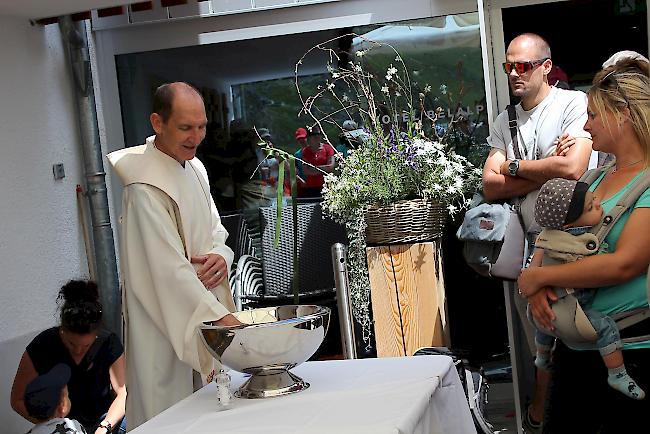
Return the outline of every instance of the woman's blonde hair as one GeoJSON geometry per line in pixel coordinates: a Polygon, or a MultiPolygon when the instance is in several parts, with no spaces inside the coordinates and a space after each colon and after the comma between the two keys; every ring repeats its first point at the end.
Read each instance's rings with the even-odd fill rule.
{"type": "MultiPolygon", "coordinates": [[[[593,85],[588,93],[595,108],[598,113],[608,112],[613,114],[620,124],[625,115],[625,108],[629,109],[632,126],[644,150],[645,157],[644,162],[645,167],[650,166],[650,90],[649,63],[642,60],[624,59],[598,72],[593,79],[593,85]]],[[[606,128],[611,131],[607,116],[603,117],[606,128]]]]}

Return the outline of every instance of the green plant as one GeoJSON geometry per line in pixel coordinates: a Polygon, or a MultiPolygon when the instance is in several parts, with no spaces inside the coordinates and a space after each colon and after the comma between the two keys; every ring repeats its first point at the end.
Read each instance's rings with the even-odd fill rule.
{"type": "MultiPolygon", "coordinates": [[[[349,288],[354,316],[362,325],[364,342],[368,342],[371,330],[369,307],[370,289],[365,250],[365,210],[372,205],[387,205],[400,200],[422,198],[445,204],[451,218],[469,205],[468,194],[477,189],[481,176],[480,171],[466,158],[454,152],[461,144],[466,149],[481,148],[473,133],[481,123],[472,124],[459,107],[464,91],[460,64],[458,90],[453,92],[443,85],[439,89],[441,96],[431,98],[432,88],[426,84],[420,89],[410,81],[406,65],[399,54],[392,46],[368,41],[372,48],[356,52],[354,59],[345,66],[340,66],[340,56],[329,46],[337,39],[356,35],[345,35],[312,47],[296,65],[295,74],[296,89],[303,107],[301,114],[307,114],[320,126],[328,142],[332,143],[326,133],[334,128],[342,131],[340,124],[346,119],[355,119],[365,125],[358,144],[346,160],[339,157],[339,169],[334,174],[326,174],[322,206],[325,213],[346,226],[349,240],[348,253],[349,288]],[[308,96],[309,86],[301,86],[299,70],[305,57],[315,50],[326,50],[330,59],[328,66],[330,77],[308,96]],[[364,63],[371,50],[379,47],[392,50],[394,61],[381,73],[364,63]],[[427,102],[445,100],[453,115],[443,120],[443,107],[427,108],[427,102]],[[333,101],[340,106],[332,110],[333,101]]],[[[265,150],[287,163],[295,212],[295,156],[276,148],[265,150]]],[[[284,174],[281,169],[278,184],[277,202],[278,224],[282,211],[282,187],[284,174]]],[[[296,247],[294,239],[294,292],[297,304],[298,278],[295,265],[296,247]]],[[[279,227],[276,227],[276,243],[279,236],[279,227]]]]}
{"type": "MultiPolygon", "coordinates": [[[[364,331],[364,341],[368,342],[370,331],[369,297],[370,291],[365,249],[365,210],[372,205],[387,205],[397,201],[418,198],[428,199],[445,204],[451,217],[466,208],[470,201],[468,195],[477,189],[481,176],[480,171],[466,158],[458,154],[451,148],[464,138],[471,140],[459,127],[467,127],[468,119],[459,112],[441,123],[442,108],[429,108],[425,106],[432,89],[428,84],[419,89],[411,83],[406,65],[397,51],[390,45],[367,41],[370,48],[354,53],[353,60],[342,66],[340,56],[331,46],[333,41],[343,37],[363,38],[358,35],[345,35],[317,45],[308,51],[298,63],[295,70],[296,86],[305,113],[309,114],[317,124],[332,124],[338,126],[342,118],[360,120],[365,125],[362,143],[352,150],[346,159],[340,159],[339,170],[325,177],[322,206],[325,213],[346,226],[349,240],[348,253],[349,288],[354,316],[361,324],[364,331]],[[316,50],[326,51],[330,60],[328,67],[331,77],[308,96],[301,87],[299,69],[307,55],[316,50]],[[392,51],[392,61],[384,71],[376,71],[364,63],[371,50],[381,47],[385,54],[386,48],[392,51]],[[339,108],[328,112],[321,109],[319,102],[321,98],[338,101],[339,108]]],[[[451,93],[444,84],[439,90],[448,101],[450,108],[454,106],[451,93]]],[[[456,96],[462,97],[463,86],[460,80],[456,96]]]]}

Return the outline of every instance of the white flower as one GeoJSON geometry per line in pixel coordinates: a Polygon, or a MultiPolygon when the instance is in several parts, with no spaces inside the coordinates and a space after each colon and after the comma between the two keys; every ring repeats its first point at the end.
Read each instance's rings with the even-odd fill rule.
{"type": "Polygon", "coordinates": [[[381,92],[386,93],[384,94],[389,94],[389,89],[387,85],[385,85],[381,88],[381,92]]]}
{"type": "Polygon", "coordinates": [[[431,92],[431,86],[427,84],[424,89],[424,93],[428,93],[431,92]]]}
{"type": "Polygon", "coordinates": [[[423,149],[424,147],[425,152],[430,153],[434,152],[437,149],[435,144],[429,141],[425,141],[423,144],[423,149]]]}
{"type": "Polygon", "coordinates": [[[332,90],[335,86],[336,85],[332,82],[333,83],[328,83],[327,86],[328,90],[332,90]]]}
{"type": "Polygon", "coordinates": [[[360,57],[364,56],[365,52],[364,50],[360,50],[356,52],[356,56],[359,57],[360,57]]]}
{"type": "Polygon", "coordinates": [[[332,74],[333,79],[334,77],[335,79],[340,77],[340,74],[335,72],[332,74]]]}
{"type": "Polygon", "coordinates": [[[457,207],[455,205],[451,204],[449,204],[447,208],[452,216],[457,211],[457,207]]]}
{"type": "Polygon", "coordinates": [[[349,101],[349,98],[347,94],[343,94],[342,99],[342,101],[347,102],[349,101]]]}
{"type": "Polygon", "coordinates": [[[443,85],[440,85],[440,91],[443,95],[446,94],[447,94],[447,86],[445,84],[441,84],[443,85]]]}
{"type": "Polygon", "coordinates": [[[389,68],[387,70],[386,79],[390,81],[391,80],[392,80],[393,75],[394,75],[399,71],[391,64],[389,68]]]}

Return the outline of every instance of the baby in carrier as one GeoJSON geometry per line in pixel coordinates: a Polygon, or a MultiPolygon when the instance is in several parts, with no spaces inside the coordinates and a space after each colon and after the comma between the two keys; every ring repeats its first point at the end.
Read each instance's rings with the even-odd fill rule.
{"type": "MultiPolygon", "coordinates": [[[[614,319],[590,307],[595,295],[595,289],[586,289],[554,288],[559,299],[551,305],[556,317],[553,331],[544,329],[533,321],[536,328],[535,342],[536,346],[535,365],[540,369],[551,370],[550,354],[556,338],[560,339],[568,346],[575,349],[599,351],[608,370],[608,381],[609,385],[631,398],[639,400],[645,398],[645,393],[627,373],[623,359],[620,334],[614,319]]],[[[535,253],[531,266],[541,266],[574,261],[599,251],[599,239],[588,230],[600,223],[604,213],[599,201],[588,189],[588,183],[557,178],[547,181],[541,188],[535,204],[535,220],[544,228],[537,239],[535,253]]],[[[529,309],[528,316],[532,321],[532,316],[529,309]]]]}

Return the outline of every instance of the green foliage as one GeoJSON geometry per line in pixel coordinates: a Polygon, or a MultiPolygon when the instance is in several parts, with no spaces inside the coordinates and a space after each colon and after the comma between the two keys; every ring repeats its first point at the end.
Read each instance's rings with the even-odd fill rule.
{"type": "MultiPolygon", "coordinates": [[[[369,284],[365,254],[365,231],[364,212],[370,205],[387,205],[403,199],[425,198],[444,204],[452,216],[469,205],[468,194],[474,192],[482,174],[468,159],[454,151],[476,129],[461,110],[451,109],[452,116],[442,123],[444,109],[427,110],[425,103],[430,98],[431,86],[425,84],[420,91],[411,80],[404,60],[393,47],[365,40],[371,48],[358,51],[346,67],[341,67],[336,52],[329,48],[330,41],[317,45],[306,53],[296,67],[296,87],[303,106],[303,112],[309,114],[317,124],[338,125],[336,119],[343,114],[349,119],[361,119],[366,126],[355,149],[351,150],[348,157],[339,161],[339,170],[326,176],[323,191],[323,211],[346,226],[349,240],[348,259],[353,313],[363,326],[365,341],[369,337],[370,329],[369,311],[369,284]],[[311,93],[305,94],[298,72],[303,59],[314,50],[325,50],[332,61],[328,66],[331,75],[311,93]],[[381,49],[382,58],[373,64],[372,73],[366,68],[365,60],[373,49],[381,49]],[[377,64],[388,65],[381,72],[377,72],[377,64]],[[339,102],[338,108],[331,109],[331,101],[339,102]],[[324,110],[323,99],[330,111],[324,110]],[[389,58],[385,56],[386,50],[392,54],[389,58]]],[[[458,107],[452,96],[463,96],[462,80],[454,94],[444,84],[439,87],[450,108],[458,107]]]]}

